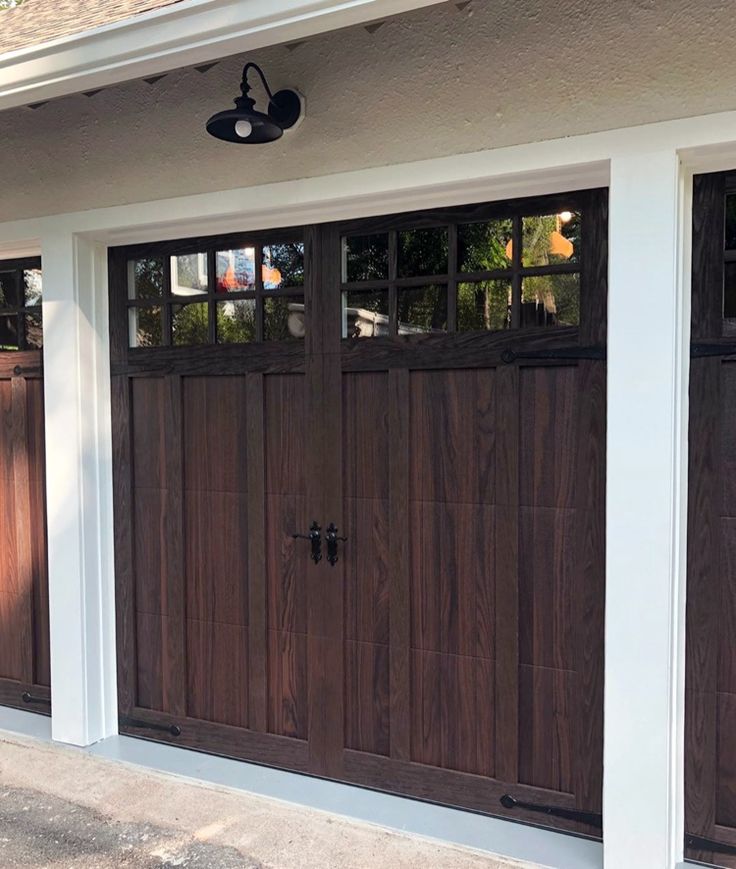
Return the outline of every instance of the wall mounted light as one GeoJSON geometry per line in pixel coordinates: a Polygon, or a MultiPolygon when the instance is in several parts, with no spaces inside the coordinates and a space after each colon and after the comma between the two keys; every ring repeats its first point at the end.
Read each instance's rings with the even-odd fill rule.
{"type": "Polygon", "coordinates": [[[293,90],[285,89],[273,94],[260,67],[256,63],[249,62],[244,66],[241,85],[241,95],[235,99],[235,108],[216,113],[207,121],[206,128],[211,135],[221,140],[242,144],[259,144],[274,141],[280,138],[285,130],[292,128],[301,117],[303,107],[301,95],[293,90]],[[250,70],[254,70],[259,75],[269,99],[268,111],[265,113],[255,110],[255,100],[248,95],[251,89],[247,79],[250,70]]]}

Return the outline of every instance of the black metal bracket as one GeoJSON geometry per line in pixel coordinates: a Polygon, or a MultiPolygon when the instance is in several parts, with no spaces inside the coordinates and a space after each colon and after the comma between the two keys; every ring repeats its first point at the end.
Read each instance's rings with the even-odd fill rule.
{"type": "Polygon", "coordinates": [[[685,847],[695,850],[702,851],[714,852],[732,855],[736,855],[736,846],[730,844],[719,842],[695,835],[685,834],[685,847]]]}
{"type": "Polygon", "coordinates": [[[327,551],[328,549],[327,559],[330,565],[334,567],[337,563],[339,559],[338,552],[338,541],[346,542],[348,538],[338,536],[338,528],[331,522],[326,531],[327,551]]]}
{"type": "Polygon", "coordinates": [[[690,349],[690,354],[691,358],[702,358],[722,356],[731,356],[736,355],[736,343],[727,344],[711,343],[692,343],[690,349]]]}
{"type": "Polygon", "coordinates": [[[28,375],[40,375],[42,372],[42,366],[28,366],[24,367],[19,365],[15,365],[13,369],[13,373],[15,376],[28,375]]]}
{"type": "Polygon", "coordinates": [[[27,691],[22,693],[21,698],[25,704],[34,704],[51,706],[51,700],[48,698],[41,697],[34,695],[27,691]]]}
{"type": "Polygon", "coordinates": [[[305,539],[310,541],[311,545],[311,558],[317,565],[322,559],[321,527],[315,519],[311,525],[308,534],[294,533],[290,536],[294,539],[305,539]]]}
{"type": "Polygon", "coordinates": [[[501,354],[501,361],[505,364],[511,364],[518,360],[567,360],[571,361],[582,360],[593,360],[598,361],[606,359],[606,348],[602,346],[571,346],[573,347],[543,349],[526,351],[515,351],[511,349],[504,349],[501,354]]]}
{"type": "Polygon", "coordinates": [[[518,801],[508,794],[504,794],[499,800],[503,807],[510,810],[517,808],[561,818],[586,824],[593,827],[602,828],[602,814],[595,813],[561,807],[518,801]]]}
{"type": "Polygon", "coordinates": [[[168,725],[149,722],[129,717],[121,717],[119,720],[121,725],[144,729],[148,729],[168,734],[172,736],[177,737],[181,735],[181,727],[175,724],[168,725]]]}

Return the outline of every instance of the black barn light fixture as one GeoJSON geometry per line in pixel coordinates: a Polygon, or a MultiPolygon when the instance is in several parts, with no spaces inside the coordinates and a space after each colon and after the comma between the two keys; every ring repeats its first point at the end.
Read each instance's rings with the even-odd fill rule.
{"type": "Polygon", "coordinates": [[[302,116],[302,99],[298,92],[288,89],[281,90],[273,94],[260,67],[256,63],[249,62],[244,66],[241,85],[241,95],[235,99],[235,108],[216,113],[207,121],[206,128],[211,135],[224,141],[242,144],[260,144],[274,141],[280,138],[285,130],[292,128],[302,116]],[[258,73],[269,99],[268,112],[264,113],[255,109],[255,100],[248,95],[251,89],[247,79],[250,69],[258,73]]]}

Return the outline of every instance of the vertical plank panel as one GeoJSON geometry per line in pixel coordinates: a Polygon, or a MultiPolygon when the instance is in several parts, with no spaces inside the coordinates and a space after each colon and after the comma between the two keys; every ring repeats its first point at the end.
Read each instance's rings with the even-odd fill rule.
{"type": "Polygon", "coordinates": [[[248,374],[246,378],[246,395],[247,417],[246,443],[248,475],[248,550],[249,614],[249,725],[252,730],[263,732],[267,731],[267,610],[265,539],[266,530],[265,515],[265,449],[264,426],[264,387],[262,374],[248,374]]]}
{"type": "Polygon", "coordinates": [[[409,442],[410,412],[409,372],[405,369],[392,369],[389,373],[389,478],[391,482],[389,493],[390,530],[389,534],[391,558],[389,565],[390,611],[390,756],[399,760],[409,760],[411,756],[410,663],[411,623],[410,619],[409,504],[410,446],[409,442]]]}
{"type": "Polygon", "coordinates": [[[13,470],[15,513],[16,561],[16,587],[18,598],[18,610],[15,616],[18,632],[17,640],[20,646],[21,680],[29,684],[34,682],[33,575],[33,562],[32,558],[29,459],[27,396],[26,380],[21,376],[12,378],[13,454],[13,470]]]}
{"type": "Polygon", "coordinates": [[[495,596],[496,606],[496,745],[495,754],[497,779],[507,783],[517,783],[519,776],[519,415],[519,369],[515,366],[506,366],[497,370],[496,381],[497,413],[496,483],[497,487],[496,516],[495,596]]]}

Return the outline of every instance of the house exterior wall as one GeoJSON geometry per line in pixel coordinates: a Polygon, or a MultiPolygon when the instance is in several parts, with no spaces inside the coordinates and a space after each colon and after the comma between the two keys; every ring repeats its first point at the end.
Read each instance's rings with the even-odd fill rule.
{"type": "Polygon", "coordinates": [[[302,178],[544,140],[736,108],[736,71],[731,60],[736,42],[731,5],[723,0],[671,0],[665,5],[648,0],[620,0],[616,3],[528,0],[513,4],[474,0],[468,5],[449,3],[392,18],[371,35],[363,26],[316,36],[296,47],[275,46],[248,56],[263,65],[273,86],[296,85],[307,96],[307,118],[297,132],[264,149],[237,149],[209,138],[203,130],[208,115],[231,104],[239,85],[242,57],[228,58],[204,75],[192,69],[174,72],[153,84],[137,81],[116,85],[89,97],[80,94],[56,99],[37,109],[21,108],[0,113],[0,135],[5,153],[23,156],[3,163],[0,172],[0,221],[302,178]]]}

